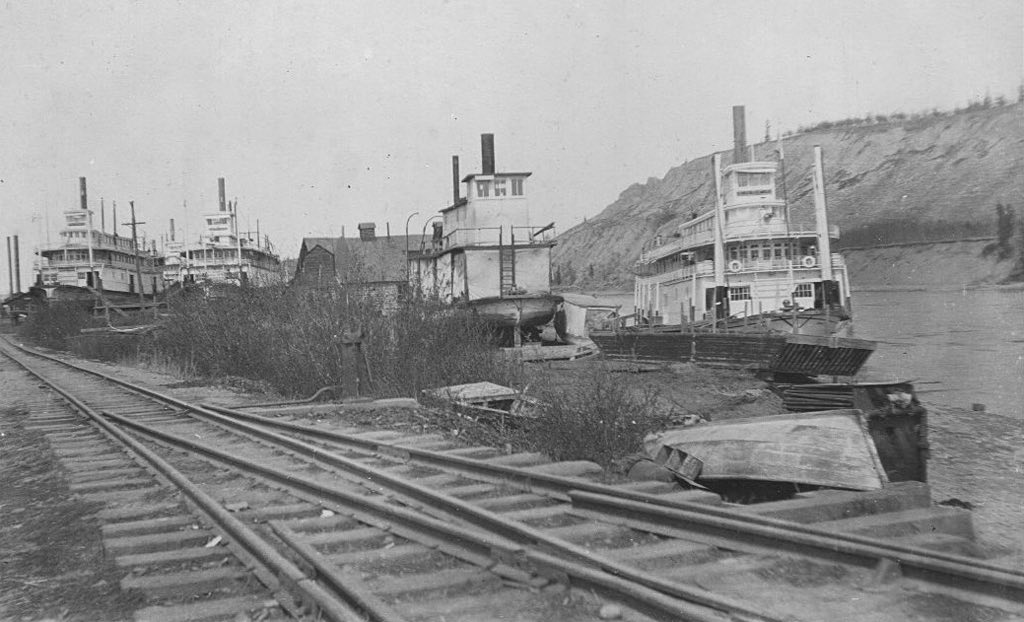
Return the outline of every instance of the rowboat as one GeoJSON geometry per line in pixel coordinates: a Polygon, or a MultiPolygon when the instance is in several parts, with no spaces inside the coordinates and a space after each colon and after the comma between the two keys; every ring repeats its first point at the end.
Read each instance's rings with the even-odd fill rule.
{"type": "Polygon", "coordinates": [[[779,482],[855,490],[873,490],[882,488],[889,481],[869,432],[866,419],[862,411],[855,408],[794,414],[792,413],[714,422],[670,430],[661,434],[649,436],[644,442],[646,453],[654,460],[711,489],[718,484],[738,481],[779,482]]]}

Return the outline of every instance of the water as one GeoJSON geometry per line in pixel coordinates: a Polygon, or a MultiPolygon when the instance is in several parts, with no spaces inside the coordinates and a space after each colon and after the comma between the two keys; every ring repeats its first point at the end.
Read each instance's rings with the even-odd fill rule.
{"type": "Polygon", "coordinates": [[[855,336],[879,341],[878,346],[860,375],[866,379],[888,380],[894,377],[913,380],[922,400],[928,403],[969,409],[974,404],[982,404],[989,412],[1021,421],[1024,417],[1024,289],[989,288],[948,291],[867,291],[854,293],[855,336]]]}

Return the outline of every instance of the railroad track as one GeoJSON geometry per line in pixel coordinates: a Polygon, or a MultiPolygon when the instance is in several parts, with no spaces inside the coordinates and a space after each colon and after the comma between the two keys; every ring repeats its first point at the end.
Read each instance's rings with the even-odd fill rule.
{"type": "Polygon", "coordinates": [[[252,619],[319,617],[341,620],[500,619],[592,618],[601,605],[619,607],[626,619],[771,620],[850,616],[890,620],[892,612],[913,610],[924,593],[940,591],[958,607],[1018,611],[1024,594],[1024,571],[920,546],[964,543],[951,535],[906,536],[922,526],[962,534],[965,516],[952,509],[931,508],[925,485],[904,485],[876,494],[828,493],[746,508],[725,507],[716,496],[659,482],[610,487],[585,478],[596,474],[589,463],[546,463],[535,454],[503,455],[487,447],[455,447],[446,439],[313,426],[283,417],[270,418],[212,405],[194,405],[4,343],[2,351],[52,386],[81,416],[48,415],[37,421],[63,459],[78,493],[109,505],[102,513],[107,549],[128,572],[121,587],[142,591],[150,601],[137,619],[185,620],[233,616],[245,610],[252,619]],[[863,528],[896,538],[858,536],[852,509],[858,507],[863,528]],[[820,521],[818,526],[780,518],[820,521]]]}

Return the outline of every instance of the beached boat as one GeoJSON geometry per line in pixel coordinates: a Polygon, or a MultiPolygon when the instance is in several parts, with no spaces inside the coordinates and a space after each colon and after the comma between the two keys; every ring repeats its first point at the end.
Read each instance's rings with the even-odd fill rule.
{"type": "Polygon", "coordinates": [[[713,489],[739,482],[768,482],[858,490],[873,490],[881,488],[889,481],[869,432],[865,416],[860,410],[843,409],[799,414],[784,414],[707,423],[670,430],[644,439],[645,451],[655,461],[677,472],[683,477],[713,489]]]}
{"type": "Polygon", "coordinates": [[[89,208],[86,185],[86,179],[82,176],[79,180],[80,208],[63,212],[65,225],[60,232],[60,241],[57,245],[40,247],[35,264],[36,280],[33,289],[42,298],[80,301],[87,306],[104,301],[115,304],[136,304],[140,293],[149,300],[164,290],[162,274],[163,257],[157,253],[155,241],[149,247],[130,236],[118,235],[115,204],[113,232],[105,231],[105,213],[101,211],[101,227],[96,229],[93,211],[89,208]]]}
{"type": "Polygon", "coordinates": [[[838,228],[828,226],[820,148],[815,147],[813,175],[814,222],[803,222],[791,215],[785,192],[777,192],[776,179],[785,160],[748,162],[742,106],[734,110],[736,141],[732,164],[722,168],[719,153],[713,156],[713,181],[715,185],[715,204],[705,209],[694,209],[690,220],[680,225],[672,238],[656,239],[653,246],[642,253],[636,265],[634,305],[643,325],[680,324],[747,332],[774,331],[829,336],[849,329],[850,289],[844,260],[840,254],[831,252],[832,244],[839,236],[838,228]]]}
{"type": "Polygon", "coordinates": [[[552,321],[561,298],[551,294],[550,269],[551,249],[554,245],[554,224],[539,221],[543,213],[530,205],[526,183],[531,172],[496,172],[494,160],[493,134],[483,134],[482,139],[482,172],[468,175],[460,180],[458,157],[453,155],[453,203],[441,211],[441,222],[435,222],[433,236],[409,256],[409,274],[412,285],[428,296],[439,296],[442,300],[465,305],[509,335],[509,343],[519,346],[523,340],[540,339],[537,327],[552,321]],[[460,183],[465,185],[465,197],[461,194],[460,183]]]}
{"type": "Polygon", "coordinates": [[[177,241],[173,219],[171,223],[169,240],[165,245],[165,254],[163,278],[166,284],[243,285],[261,286],[282,283],[284,279],[280,260],[267,236],[261,236],[259,231],[252,235],[239,229],[237,200],[233,203],[226,201],[224,178],[218,178],[219,210],[204,215],[204,229],[197,242],[177,241]]]}
{"type": "Polygon", "coordinates": [[[550,294],[539,293],[531,295],[508,295],[477,299],[469,302],[467,306],[484,321],[503,326],[517,326],[523,328],[529,328],[543,325],[551,322],[563,300],[561,296],[550,294]]]}
{"type": "Polygon", "coordinates": [[[697,209],[670,239],[655,239],[655,245],[642,253],[636,265],[632,326],[592,332],[588,336],[605,351],[622,357],[625,346],[635,357],[671,361],[688,360],[786,373],[849,375],[856,373],[874,347],[864,340],[836,340],[852,336],[849,281],[842,256],[831,251],[832,242],[838,238],[838,229],[827,224],[821,150],[815,147],[813,181],[815,211],[813,224],[792,220],[784,193],[776,192],[776,177],[782,162],[746,162],[742,106],[733,110],[737,124],[734,163],[722,169],[719,154],[712,156],[715,204],[699,216],[697,209]],[[788,360],[799,350],[809,353],[812,346],[818,359],[804,358],[797,373],[791,364],[776,368],[772,363],[788,360]],[[816,337],[819,341],[794,339],[816,337]]]}

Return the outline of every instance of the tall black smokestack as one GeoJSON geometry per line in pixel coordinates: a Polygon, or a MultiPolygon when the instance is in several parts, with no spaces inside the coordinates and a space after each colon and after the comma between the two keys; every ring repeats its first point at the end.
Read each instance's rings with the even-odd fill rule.
{"type": "Polygon", "coordinates": [[[494,134],[481,134],[482,161],[482,174],[487,175],[493,175],[495,171],[494,144],[494,134]]]}
{"type": "Polygon", "coordinates": [[[747,161],[745,126],[745,107],[741,105],[733,107],[734,145],[733,163],[739,163],[747,161]]]}
{"type": "Polygon", "coordinates": [[[227,211],[226,206],[225,179],[222,177],[218,178],[219,198],[219,211],[223,212],[227,211]]]}
{"type": "Polygon", "coordinates": [[[175,241],[175,221],[172,217],[170,220],[170,241],[173,242],[175,241]]]}
{"type": "Polygon", "coordinates": [[[21,289],[20,282],[20,262],[19,239],[19,235],[14,235],[14,271],[16,292],[20,293],[21,289]]]}
{"type": "Polygon", "coordinates": [[[103,197],[101,197],[101,233],[105,233],[105,205],[103,197]]]}
{"type": "Polygon", "coordinates": [[[13,295],[15,291],[14,288],[13,265],[11,241],[11,237],[7,236],[6,240],[7,246],[7,253],[9,277],[9,289],[11,294],[13,295]]]}
{"type": "Polygon", "coordinates": [[[86,185],[86,177],[79,177],[80,185],[80,202],[82,210],[88,210],[87,194],[86,185]]]}
{"type": "Polygon", "coordinates": [[[456,155],[452,155],[452,172],[453,194],[453,205],[458,203],[460,199],[460,189],[459,166],[459,157],[456,155]]]}

